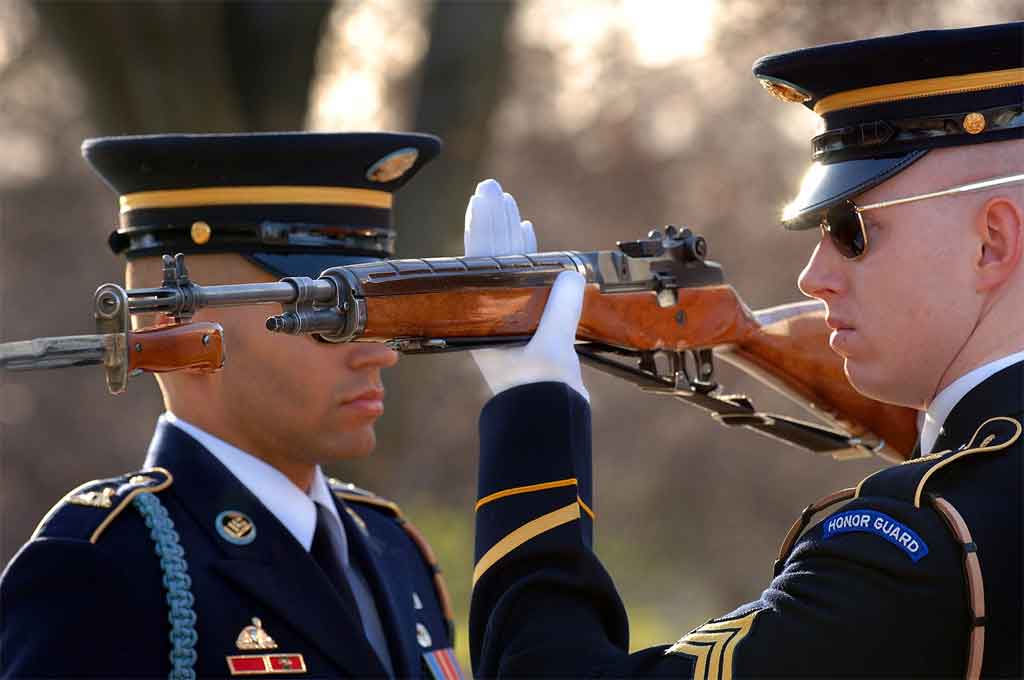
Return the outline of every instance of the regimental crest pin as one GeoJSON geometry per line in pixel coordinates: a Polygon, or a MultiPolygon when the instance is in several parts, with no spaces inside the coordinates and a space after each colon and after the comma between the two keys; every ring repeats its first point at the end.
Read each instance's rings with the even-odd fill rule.
{"type": "Polygon", "coordinates": [[[238,649],[243,651],[256,650],[276,649],[278,646],[272,637],[263,629],[261,620],[256,617],[252,617],[252,625],[246,626],[239,634],[236,640],[236,645],[238,649]]]}
{"type": "Polygon", "coordinates": [[[117,493],[115,487],[106,487],[98,491],[90,491],[77,494],[68,499],[68,503],[97,508],[111,508],[113,496],[117,493]]]}
{"type": "Polygon", "coordinates": [[[389,182],[399,178],[407,172],[415,163],[418,157],[418,150],[411,147],[406,147],[393,152],[383,157],[371,165],[366,174],[368,180],[381,183],[389,182]]]}
{"type": "Polygon", "coordinates": [[[218,533],[221,537],[231,543],[238,545],[246,545],[252,542],[256,536],[256,527],[248,516],[238,511],[228,510],[219,514],[215,520],[215,526],[218,533]]]}

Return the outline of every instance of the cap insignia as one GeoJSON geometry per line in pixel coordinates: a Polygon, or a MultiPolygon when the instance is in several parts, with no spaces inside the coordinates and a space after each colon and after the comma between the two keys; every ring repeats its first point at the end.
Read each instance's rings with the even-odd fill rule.
{"type": "Polygon", "coordinates": [[[254,617],[251,619],[252,625],[245,627],[239,634],[236,641],[237,648],[244,651],[249,650],[274,649],[278,647],[277,643],[274,640],[262,627],[261,619],[254,617]]]}
{"type": "Polygon", "coordinates": [[[963,121],[963,129],[969,134],[978,134],[985,130],[986,126],[986,120],[983,114],[977,112],[973,112],[966,115],[963,121]]]}
{"type": "Polygon", "coordinates": [[[407,147],[393,152],[383,157],[371,165],[366,174],[367,179],[375,182],[384,183],[397,179],[406,173],[414,164],[418,157],[419,152],[416,148],[407,147]]]}
{"type": "Polygon", "coordinates": [[[88,507],[101,508],[112,508],[112,499],[116,492],[116,487],[106,487],[98,491],[90,491],[77,494],[68,499],[69,503],[88,507]]]}
{"type": "Polygon", "coordinates": [[[255,539],[256,533],[255,526],[249,517],[238,511],[229,510],[220,513],[215,520],[215,524],[218,534],[228,542],[238,545],[247,545],[255,539]]]}
{"type": "Polygon", "coordinates": [[[208,223],[204,221],[197,221],[192,223],[190,231],[190,235],[193,242],[198,245],[204,245],[211,239],[212,229],[208,223]]]}
{"type": "Polygon", "coordinates": [[[808,101],[813,98],[810,94],[785,81],[760,78],[759,81],[762,86],[768,93],[785,102],[792,103],[803,103],[808,101]]]}

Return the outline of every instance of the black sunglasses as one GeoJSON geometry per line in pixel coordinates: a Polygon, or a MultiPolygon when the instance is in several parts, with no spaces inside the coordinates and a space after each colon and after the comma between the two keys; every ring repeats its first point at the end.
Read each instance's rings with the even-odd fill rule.
{"type": "Polygon", "coordinates": [[[862,215],[865,211],[949,195],[982,190],[1013,183],[1024,182],[1024,174],[990,179],[930,193],[890,200],[862,206],[858,206],[849,199],[827,209],[820,217],[819,225],[823,238],[826,234],[843,257],[850,260],[856,260],[863,256],[866,251],[868,242],[867,230],[862,215]]]}

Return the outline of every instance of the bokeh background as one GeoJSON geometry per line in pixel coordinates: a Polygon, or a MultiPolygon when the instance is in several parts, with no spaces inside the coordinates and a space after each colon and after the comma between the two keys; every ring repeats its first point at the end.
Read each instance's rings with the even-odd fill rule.
{"type": "MultiPolygon", "coordinates": [[[[814,44],[919,29],[975,25],[1024,18],[1020,0],[523,0],[517,3],[366,0],[359,2],[37,2],[0,0],[0,341],[91,331],[91,293],[101,282],[122,280],[122,265],[104,245],[116,219],[116,200],[79,158],[81,139],[95,135],[165,132],[404,129],[433,132],[445,138],[444,153],[397,196],[400,257],[460,254],[465,204],[478,179],[497,177],[536,226],[542,249],[600,249],[667,223],[687,225],[708,238],[711,252],[751,308],[800,299],[794,280],[814,244],[814,234],[784,234],[775,220],[806,166],[815,115],[767,96],[750,75],[750,64],[763,54],[814,44]]],[[[806,503],[869,474],[878,464],[820,459],[743,430],[726,430],[695,409],[584,369],[593,404],[598,548],[631,611],[633,649],[677,638],[696,625],[759,595],[784,532],[806,503]]],[[[387,377],[388,407],[379,427],[380,446],[373,456],[329,471],[398,501],[429,536],[446,569],[460,622],[459,652],[468,667],[465,630],[470,584],[477,447],[476,420],[488,393],[468,355],[405,358],[387,377]]],[[[153,380],[138,377],[121,397],[106,395],[101,369],[0,375],[0,565],[7,563],[52,503],[80,482],[137,468],[162,403],[153,380]]],[[[721,364],[718,377],[730,391],[747,391],[761,408],[802,415],[791,404],[721,364]]]]}

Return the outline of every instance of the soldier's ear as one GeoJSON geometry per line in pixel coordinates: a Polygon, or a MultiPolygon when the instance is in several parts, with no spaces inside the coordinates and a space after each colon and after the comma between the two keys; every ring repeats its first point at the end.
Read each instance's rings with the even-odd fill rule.
{"type": "Polygon", "coordinates": [[[975,260],[976,280],[976,291],[983,292],[993,290],[1009,279],[1019,266],[1024,245],[1024,213],[1021,206],[1022,202],[1006,196],[1000,196],[988,200],[979,212],[974,226],[979,239],[979,245],[975,260]]]}

